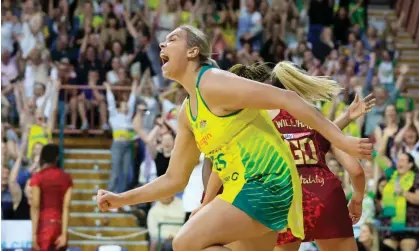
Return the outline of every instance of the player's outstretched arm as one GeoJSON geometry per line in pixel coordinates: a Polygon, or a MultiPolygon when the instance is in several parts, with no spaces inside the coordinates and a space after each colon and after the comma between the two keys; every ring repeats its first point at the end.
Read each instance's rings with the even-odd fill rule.
{"type": "Polygon", "coordinates": [[[124,206],[125,205],[131,205],[159,200],[173,195],[183,190],[186,186],[189,180],[189,178],[199,158],[200,152],[196,145],[192,131],[190,130],[188,121],[185,112],[185,106],[183,106],[179,115],[179,129],[175,141],[173,152],[170,160],[168,169],[166,173],[153,181],[143,186],[120,194],[117,194],[102,190],[98,191],[98,202],[99,208],[103,211],[124,206]]]}
{"type": "Polygon", "coordinates": [[[194,210],[190,216],[191,217],[194,215],[202,208],[213,200],[214,200],[222,186],[222,181],[216,172],[212,172],[209,178],[206,188],[205,196],[204,197],[202,203],[198,208],[194,210]]]}
{"type": "Polygon", "coordinates": [[[222,182],[220,178],[216,172],[212,172],[209,179],[206,189],[205,197],[204,198],[202,204],[204,206],[213,200],[217,195],[222,186],[222,182]]]}
{"type": "Polygon", "coordinates": [[[313,106],[300,97],[294,92],[281,89],[239,77],[231,73],[216,69],[212,69],[204,73],[200,86],[201,94],[211,110],[223,110],[227,113],[246,108],[253,109],[261,109],[265,110],[284,109],[294,116],[302,122],[320,133],[337,147],[355,157],[371,159],[372,145],[368,139],[360,139],[344,135],[339,128],[326,118],[313,106]]]}
{"type": "Polygon", "coordinates": [[[205,158],[204,161],[204,163],[202,169],[202,179],[204,188],[204,192],[206,192],[207,187],[210,177],[212,173],[212,162],[209,158],[205,158]]]}
{"type": "Polygon", "coordinates": [[[353,223],[357,223],[361,216],[362,210],[362,202],[364,197],[366,184],[365,174],[361,165],[359,161],[341,150],[336,148],[332,146],[332,151],[337,160],[348,173],[353,187],[354,192],[349,205],[349,209],[353,223]]]}
{"type": "Polygon", "coordinates": [[[349,174],[354,191],[354,196],[352,197],[358,200],[356,201],[362,201],[364,196],[366,180],[365,182],[365,174],[361,165],[358,160],[348,155],[348,154],[333,146],[331,149],[336,159],[349,174]]]}
{"type": "Polygon", "coordinates": [[[374,95],[370,94],[361,100],[359,96],[357,93],[354,100],[349,106],[347,111],[337,118],[334,122],[335,126],[336,125],[342,130],[352,122],[362,116],[371,111],[371,110],[375,105],[375,100],[374,95]]]}

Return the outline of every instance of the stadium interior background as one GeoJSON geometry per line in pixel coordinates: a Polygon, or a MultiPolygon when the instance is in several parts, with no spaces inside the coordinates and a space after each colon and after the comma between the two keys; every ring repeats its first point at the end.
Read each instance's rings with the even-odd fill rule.
{"type": "MultiPolygon", "coordinates": [[[[406,207],[406,229],[393,233],[382,213],[383,188],[399,165],[398,156],[403,151],[410,153],[419,166],[419,0],[411,0],[160,0],[2,0],[1,5],[1,133],[2,137],[1,164],[1,250],[30,250],[32,238],[30,215],[18,220],[13,216],[13,202],[31,203],[29,180],[39,169],[39,153],[43,145],[53,141],[60,146],[60,168],[71,175],[73,184],[67,239],[70,250],[117,250],[142,251],[171,250],[171,241],[189,213],[198,206],[203,188],[201,180],[202,159],[197,165],[184,192],[161,201],[124,208],[105,213],[99,212],[94,199],[98,188],[119,192],[143,185],[166,172],[177,128],[176,113],[187,94],[180,85],[162,78],[158,45],[170,31],[182,24],[190,24],[204,30],[212,40],[213,56],[223,70],[235,64],[275,63],[288,60],[300,65],[312,75],[327,75],[337,80],[345,89],[329,103],[316,104],[331,121],[346,110],[356,94],[363,96],[373,92],[378,102],[370,113],[349,125],[344,131],[348,135],[370,137],[374,143],[374,160],[362,162],[367,180],[367,190],[363,203],[363,214],[359,223],[354,226],[355,235],[360,243],[368,243],[375,238],[388,245],[387,239],[397,239],[396,250],[417,251],[403,245],[403,240],[411,235],[419,239],[419,202],[406,207]]],[[[351,185],[347,174],[332,156],[328,156],[328,166],[340,178],[347,197],[351,196],[351,185]]],[[[419,172],[415,172],[416,180],[412,188],[419,194],[419,172]]],[[[306,243],[300,250],[317,250],[314,243],[306,243]]]]}

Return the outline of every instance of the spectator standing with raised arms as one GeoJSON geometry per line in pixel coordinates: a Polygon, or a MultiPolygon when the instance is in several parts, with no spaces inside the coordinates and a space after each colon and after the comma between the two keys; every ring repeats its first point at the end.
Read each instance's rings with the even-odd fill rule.
{"type": "MultiPolygon", "coordinates": [[[[30,188],[29,186],[30,182],[30,178],[24,180],[23,184],[19,184],[19,180],[18,179],[24,156],[26,146],[26,142],[23,142],[21,149],[12,169],[10,173],[9,180],[9,190],[11,194],[13,203],[13,215],[12,219],[17,220],[30,220],[30,207],[29,207],[31,199],[30,188]]],[[[39,155],[37,155],[32,163],[28,171],[30,176],[39,166],[39,155]]],[[[23,140],[26,141],[26,139],[23,140]]]]}
{"type": "Polygon", "coordinates": [[[109,83],[105,83],[109,115],[109,123],[112,129],[113,141],[111,149],[112,169],[111,177],[108,186],[108,190],[115,192],[123,192],[128,188],[129,180],[129,173],[133,163],[133,147],[132,138],[134,137],[133,128],[133,117],[135,109],[135,94],[138,84],[136,80],[132,84],[131,92],[128,101],[121,101],[117,109],[115,98],[109,83]]]}

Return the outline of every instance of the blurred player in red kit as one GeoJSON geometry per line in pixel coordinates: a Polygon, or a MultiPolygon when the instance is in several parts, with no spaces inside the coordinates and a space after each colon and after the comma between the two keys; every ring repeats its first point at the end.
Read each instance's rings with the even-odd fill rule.
{"type": "Polygon", "coordinates": [[[66,250],[67,242],[67,232],[69,217],[69,208],[71,199],[72,185],[72,180],[70,176],[57,166],[59,155],[59,147],[54,144],[47,144],[42,149],[40,156],[40,162],[41,170],[32,176],[30,185],[32,194],[31,214],[33,238],[32,239],[32,250],[46,251],[59,250],[66,250]]]}

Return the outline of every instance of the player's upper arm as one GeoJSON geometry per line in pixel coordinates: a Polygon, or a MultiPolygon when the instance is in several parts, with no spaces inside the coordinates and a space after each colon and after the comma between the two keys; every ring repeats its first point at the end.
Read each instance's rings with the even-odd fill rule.
{"type": "Polygon", "coordinates": [[[32,186],[31,189],[31,208],[39,208],[40,206],[40,202],[41,190],[39,186],[32,186]]]}
{"type": "Polygon", "coordinates": [[[182,184],[186,186],[189,180],[190,175],[196,164],[199,159],[200,151],[197,146],[195,140],[194,135],[191,130],[188,119],[186,114],[185,103],[181,107],[178,119],[179,128],[176,136],[175,141],[173,152],[171,156],[168,169],[165,175],[169,175],[183,180],[179,180],[182,184]]]}
{"type": "Polygon", "coordinates": [[[271,86],[237,76],[231,73],[215,69],[209,69],[203,76],[200,86],[201,93],[206,102],[212,107],[218,107],[227,110],[236,111],[244,108],[270,110],[279,109],[286,109],[292,99],[298,97],[298,96],[295,92],[284,90],[271,86]]]}
{"type": "Polygon", "coordinates": [[[30,186],[33,187],[39,187],[41,183],[41,179],[39,173],[35,173],[31,178],[30,182],[30,186]]]}
{"type": "Polygon", "coordinates": [[[69,208],[70,206],[71,199],[72,193],[72,187],[70,186],[67,190],[64,196],[63,208],[69,208]]]}
{"type": "Polygon", "coordinates": [[[212,166],[213,166],[212,162],[209,158],[205,158],[204,161],[202,169],[202,179],[204,187],[205,190],[207,187],[208,182],[212,172],[212,166]]]}
{"type": "Polygon", "coordinates": [[[73,184],[73,181],[71,175],[67,174],[67,182],[68,182],[67,186],[68,188],[72,188],[73,184]]]}

